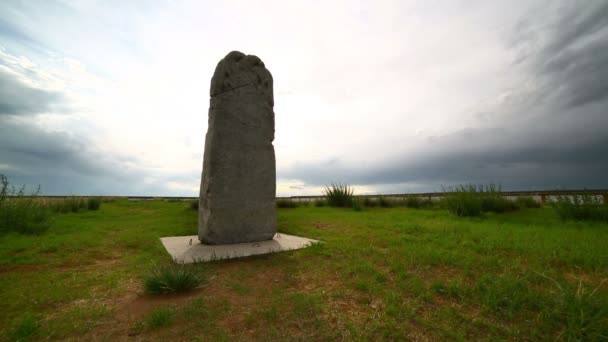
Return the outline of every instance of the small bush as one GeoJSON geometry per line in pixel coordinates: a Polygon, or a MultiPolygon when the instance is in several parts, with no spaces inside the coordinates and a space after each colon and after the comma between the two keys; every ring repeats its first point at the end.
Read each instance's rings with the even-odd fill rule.
{"type": "Polygon", "coordinates": [[[298,207],[299,204],[296,202],[289,199],[278,199],[276,202],[276,206],[279,208],[294,208],[298,207]]]}
{"type": "Polygon", "coordinates": [[[354,189],[348,185],[339,183],[337,184],[333,184],[330,186],[326,186],[324,193],[324,196],[326,200],[328,205],[334,207],[352,207],[353,200],[354,196],[354,189]]]}
{"type": "Polygon", "coordinates": [[[608,222],[608,203],[602,203],[602,200],[598,196],[583,194],[584,195],[561,196],[556,196],[556,201],[552,204],[560,218],[564,220],[591,221],[601,221],[608,222]]]}
{"type": "Polygon", "coordinates": [[[189,205],[190,209],[197,211],[199,210],[199,201],[198,199],[196,200],[190,201],[189,205]]]}
{"type": "Polygon", "coordinates": [[[29,196],[25,196],[25,185],[18,190],[9,184],[8,178],[0,174],[0,233],[5,233],[11,231],[23,234],[40,234],[46,231],[51,225],[51,215],[48,210],[44,207],[43,202],[37,199],[39,189],[34,193],[29,196]]]}
{"type": "Polygon", "coordinates": [[[537,202],[533,197],[529,196],[522,196],[517,198],[515,202],[519,208],[540,208],[541,206],[540,202],[537,202]]]}
{"type": "Polygon", "coordinates": [[[88,210],[99,210],[100,207],[102,202],[101,198],[97,197],[91,197],[87,199],[87,206],[88,210]]]}
{"type": "Polygon", "coordinates": [[[203,283],[204,277],[202,273],[193,268],[180,265],[172,265],[155,269],[154,269],[145,277],[144,282],[145,292],[152,294],[160,294],[184,292],[191,290],[198,287],[203,283]]]}

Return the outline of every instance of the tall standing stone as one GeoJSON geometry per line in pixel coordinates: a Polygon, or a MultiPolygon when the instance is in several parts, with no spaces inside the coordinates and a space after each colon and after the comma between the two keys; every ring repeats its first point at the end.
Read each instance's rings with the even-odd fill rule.
{"type": "Polygon", "coordinates": [[[218,63],[211,81],[208,129],[206,136],[199,206],[199,240],[206,244],[228,244],[268,240],[273,238],[277,225],[275,200],[276,188],[275,156],[273,144],[274,137],[273,86],[272,76],[258,57],[233,51],[218,63]]]}

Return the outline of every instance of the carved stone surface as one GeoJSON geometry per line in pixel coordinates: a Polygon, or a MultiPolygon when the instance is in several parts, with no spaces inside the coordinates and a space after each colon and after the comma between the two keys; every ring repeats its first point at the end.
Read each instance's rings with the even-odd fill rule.
{"type": "Polygon", "coordinates": [[[200,191],[198,233],[200,242],[207,244],[229,244],[258,241],[272,239],[276,231],[276,177],[274,148],[272,143],[274,139],[273,84],[272,76],[258,57],[233,51],[218,63],[211,81],[209,118],[205,146],[202,178],[200,191]]]}

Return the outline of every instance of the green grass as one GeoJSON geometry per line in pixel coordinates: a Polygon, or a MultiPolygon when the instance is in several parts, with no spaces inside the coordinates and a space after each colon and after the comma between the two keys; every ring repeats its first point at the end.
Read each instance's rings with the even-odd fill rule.
{"type": "Polygon", "coordinates": [[[132,338],[138,340],[341,340],[605,340],[608,335],[608,222],[562,221],[552,208],[526,209],[505,213],[488,213],[481,217],[456,217],[444,210],[414,209],[403,207],[354,209],[310,206],[278,210],[279,231],[324,241],[303,250],[187,266],[196,271],[205,271],[208,281],[203,289],[176,295],[146,296],[144,281],[151,267],[171,265],[171,259],[162,246],[158,237],[196,234],[197,215],[188,202],[141,201],[116,200],[102,205],[99,210],[55,215],[53,224],[45,234],[34,236],[10,233],[0,237],[0,339],[108,340],[132,338]]]}
{"type": "Polygon", "coordinates": [[[16,188],[10,184],[8,178],[0,173],[0,234],[5,234],[9,232],[13,232],[32,235],[44,233],[51,226],[51,216],[49,210],[43,206],[37,197],[40,189],[28,196],[25,193],[25,185],[19,188],[16,188]]]}

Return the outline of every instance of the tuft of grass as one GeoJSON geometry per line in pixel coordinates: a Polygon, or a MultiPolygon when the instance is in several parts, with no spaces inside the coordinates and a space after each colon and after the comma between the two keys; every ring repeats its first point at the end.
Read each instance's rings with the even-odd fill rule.
{"type": "Polygon", "coordinates": [[[31,315],[26,315],[15,325],[11,331],[11,336],[12,340],[17,341],[25,341],[30,339],[35,336],[38,332],[40,328],[40,324],[39,320],[35,317],[31,315]]]}
{"type": "Polygon", "coordinates": [[[276,206],[279,208],[295,208],[299,206],[299,203],[296,202],[289,199],[279,199],[277,200],[276,201],[276,206]]]}
{"type": "Polygon", "coordinates": [[[100,207],[102,202],[101,198],[97,197],[89,197],[91,198],[87,198],[87,209],[90,210],[99,210],[100,207]]]}
{"type": "Polygon", "coordinates": [[[354,189],[350,186],[346,184],[337,183],[330,186],[326,186],[323,194],[328,205],[332,207],[352,207],[354,198],[354,189]]]}
{"type": "Polygon", "coordinates": [[[548,315],[554,321],[559,323],[559,328],[562,329],[559,336],[564,336],[567,341],[596,341],[608,339],[608,302],[605,297],[600,297],[598,291],[603,286],[607,279],[604,279],[595,289],[585,286],[580,279],[577,286],[573,286],[568,283],[561,283],[541,273],[536,273],[552,282],[557,290],[557,294],[550,297],[553,303],[550,303],[551,311],[548,315]]]}
{"type": "Polygon", "coordinates": [[[149,327],[153,329],[157,329],[169,325],[173,321],[175,314],[175,310],[172,308],[160,308],[153,311],[147,318],[147,323],[149,327]]]}
{"type": "Polygon", "coordinates": [[[0,233],[6,233],[10,231],[22,234],[42,234],[51,226],[51,216],[49,212],[37,198],[39,190],[29,196],[25,196],[25,185],[18,190],[11,186],[6,176],[0,174],[0,233]]]}
{"type": "Polygon", "coordinates": [[[563,220],[588,221],[599,221],[608,222],[608,203],[602,203],[602,200],[597,196],[586,194],[581,195],[563,196],[557,196],[555,202],[551,203],[558,215],[563,220]]]}
{"type": "Polygon", "coordinates": [[[183,265],[173,265],[155,268],[146,275],[144,281],[144,287],[146,292],[152,294],[159,294],[176,293],[189,291],[198,287],[204,282],[204,274],[192,267],[187,267],[183,265]]]}

